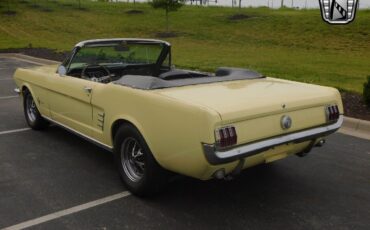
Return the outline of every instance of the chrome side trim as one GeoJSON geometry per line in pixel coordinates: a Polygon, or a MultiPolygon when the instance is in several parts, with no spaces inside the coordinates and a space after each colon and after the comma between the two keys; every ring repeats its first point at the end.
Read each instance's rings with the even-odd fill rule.
{"type": "Polygon", "coordinates": [[[14,89],[14,92],[18,94],[19,96],[21,92],[19,88],[18,87],[14,89]]]}
{"type": "Polygon", "coordinates": [[[104,131],[104,127],[105,113],[103,112],[98,113],[100,112],[97,113],[98,116],[97,121],[98,121],[97,126],[101,128],[102,131],[104,131]]]}
{"type": "Polygon", "coordinates": [[[209,163],[214,165],[231,162],[236,160],[258,154],[271,148],[282,144],[291,143],[298,143],[314,139],[325,136],[334,132],[340,128],[343,122],[344,116],[341,114],[337,122],[329,125],[323,126],[288,134],[267,139],[251,143],[244,145],[228,150],[222,151],[216,149],[214,144],[203,144],[204,153],[209,163]]]}
{"type": "Polygon", "coordinates": [[[54,124],[71,132],[78,136],[79,136],[88,141],[111,152],[113,151],[113,147],[110,146],[100,142],[95,139],[88,136],[77,131],[76,130],[65,125],[50,118],[43,115],[42,116],[43,118],[54,124]]]}

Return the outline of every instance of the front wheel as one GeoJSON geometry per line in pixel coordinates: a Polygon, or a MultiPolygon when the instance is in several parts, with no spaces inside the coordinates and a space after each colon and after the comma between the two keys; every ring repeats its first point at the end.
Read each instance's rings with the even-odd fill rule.
{"type": "Polygon", "coordinates": [[[37,108],[34,100],[31,94],[28,90],[25,90],[23,94],[24,95],[23,99],[24,113],[27,124],[33,129],[38,130],[44,129],[48,124],[48,123],[41,115],[37,108]]]}
{"type": "Polygon", "coordinates": [[[159,192],[167,182],[169,173],[165,170],[157,163],[152,154],[144,139],[136,128],[131,125],[127,124],[120,127],[115,136],[114,143],[114,152],[117,166],[122,180],[128,189],[130,191],[136,195],[141,196],[150,196],[159,192]]]}

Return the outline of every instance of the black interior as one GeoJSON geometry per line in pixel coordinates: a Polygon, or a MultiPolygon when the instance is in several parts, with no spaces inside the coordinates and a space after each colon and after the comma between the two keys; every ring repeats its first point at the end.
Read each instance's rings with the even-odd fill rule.
{"type": "MultiPolygon", "coordinates": [[[[104,83],[115,82],[113,83],[144,88],[157,88],[181,86],[186,85],[235,80],[252,79],[265,77],[264,76],[256,72],[247,69],[223,67],[217,69],[215,74],[179,69],[171,68],[171,48],[169,44],[164,42],[160,42],[163,47],[161,52],[156,62],[152,64],[105,64],[103,66],[92,63],[86,67],[69,69],[67,73],[70,77],[71,76],[104,83]]],[[[68,67],[76,53],[78,53],[81,48],[80,46],[76,46],[70,57],[63,62],[63,65],[68,67]]],[[[105,41],[88,41],[83,45],[100,45],[105,42],[112,43],[109,39],[105,41]]],[[[130,43],[158,43],[158,41],[135,41],[124,41],[130,43]]]]}
{"type": "MultiPolygon", "coordinates": [[[[128,75],[143,75],[154,76],[156,71],[156,66],[155,64],[152,64],[148,65],[137,65],[115,66],[105,66],[109,71],[110,72],[110,76],[113,81],[117,80],[123,76],[128,75]]],[[[95,77],[104,77],[105,74],[106,76],[106,72],[101,70],[102,69],[98,67],[96,68],[89,68],[89,69],[85,71],[85,75],[90,78],[95,77]]],[[[74,68],[69,71],[67,75],[71,76],[80,78],[82,75],[83,68],[74,68]]],[[[159,69],[160,74],[169,70],[169,68],[163,67],[159,69]]]]}
{"type": "Polygon", "coordinates": [[[171,80],[189,78],[207,77],[210,75],[208,74],[207,74],[199,72],[185,70],[179,69],[171,69],[160,74],[159,77],[160,78],[164,80],[171,80]]]}
{"type": "Polygon", "coordinates": [[[142,75],[126,75],[115,81],[112,83],[140,89],[156,89],[176,87],[186,86],[193,85],[214,83],[219,82],[233,81],[240,80],[248,80],[260,78],[264,78],[264,76],[256,72],[251,71],[246,69],[232,68],[222,67],[224,68],[220,68],[215,72],[219,75],[206,74],[204,73],[182,70],[174,69],[161,74],[159,77],[148,76],[142,75]]]}
{"type": "MultiPolygon", "coordinates": [[[[106,66],[110,73],[110,77],[104,76],[107,74],[99,68],[91,68],[84,74],[91,77],[91,79],[95,78],[99,78],[103,79],[98,82],[106,83],[113,82],[126,85],[134,85],[137,87],[141,85],[145,85],[145,88],[158,88],[207,83],[234,80],[252,79],[259,78],[263,78],[264,76],[256,72],[247,69],[223,67],[217,69],[214,75],[210,73],[205,73],[187,70],[177,69],[172,69],[165,67],[160,68],[159,73],[156,77],[153,70],[155,69],[155,65],[130,65],[126,66],[106,66]],[[152,84],[154,81],[155,85],[149,86],[147,84],[152,84]],[[136,76],[137,80],[132,80],[136,76]]],[[[69,73],[70,76],[81,77],[82,68],[71,69],[69,73]]]]}

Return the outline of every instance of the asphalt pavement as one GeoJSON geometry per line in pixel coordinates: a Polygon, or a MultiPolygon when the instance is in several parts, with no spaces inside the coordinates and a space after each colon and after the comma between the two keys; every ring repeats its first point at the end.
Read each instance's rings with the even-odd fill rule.
{"type": "Polygon", "coordinates": [[[269,229],[370,229],[370,141],[338,133],[330,136],[325,147],[315,149],[307,157],[301,158],[293,156],[273,163],[245,170],[240,176],[231,181],[199,181],[191,178],[181,177],[169,184],[166,190],[155,198],[143,199],[130,195],[101,203],[95,202],[125,191],[115,167],[111,153],[99,148],[60,128],[53,126],[44,131],[35,131],[26,129],[21,101],[12,90],[15,86],[11,78],[16,67],[30,67],[36,65],[19,60],[0,57],[0,229],[24,223],[32,229],[269,229]],[[67,211],[75,207],[83,207],[75,210],[72,214],[67,211]],[[62,213],[59,217],[55,212],[62,213]]]}

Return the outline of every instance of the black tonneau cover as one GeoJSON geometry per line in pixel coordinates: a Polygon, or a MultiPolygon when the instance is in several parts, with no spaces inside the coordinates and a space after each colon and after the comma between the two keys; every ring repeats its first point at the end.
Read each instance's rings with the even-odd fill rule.
{"type": "Polygon", "coordinates": [[[186,78],[166,80],[158,77],[138,75],[126,75],[115,81],[112,83],[127,86],[134,88],[151,90],[149,89],[156,89],[176,87],[192,85],[213,83],[218,82],[230,81],[263,78],[264,76],[259,73],[247,69],[235,68],[221,67],[216,70],[216,74],[214,75],[205,76],[192,78],[186,78]]]}

